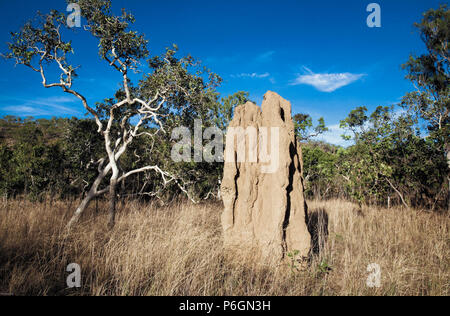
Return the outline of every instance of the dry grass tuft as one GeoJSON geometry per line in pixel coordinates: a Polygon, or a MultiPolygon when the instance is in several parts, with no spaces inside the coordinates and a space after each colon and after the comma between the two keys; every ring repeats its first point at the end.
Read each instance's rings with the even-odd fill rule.
{"type": "Polygon", "coordinates": [[[151,204],[127,203],[119,214],[116,227],[112,232],[106,231],[106,207],[101,203],[98,214],[92,208],[70,235],[64,234],[64,228],[75,206],[76,202],[32,203],[20,199],[0,203],[0,293],[13,293],[17,295],[254,295],[450,295],[450,257],[449,216],[410,210],[365,208],[362,213],[354,211],[354,205],[344,201],[310,202],[309,208],[312,213],[321,210],[318,223],[328,215],[328,237],[323,227],[318,229],[317,244],[320,250],[306,270],[298,272],[283,266],[276,268],[256,264],[252,258],[231,258],[223,255],[220,222],[221,204],[206,204],[198,206],[182,203],[162,208],[151,204]],[[82,289],[66,289],[67,265],[74,262],[82,267],[82,289]],[[372,263],[380,264],[382,275],[380,288],[366,287],[367,266],[372,263]]]}

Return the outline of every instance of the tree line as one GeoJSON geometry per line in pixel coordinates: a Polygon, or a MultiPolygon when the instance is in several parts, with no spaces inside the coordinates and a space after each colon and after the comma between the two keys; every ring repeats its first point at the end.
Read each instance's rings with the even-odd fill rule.
{"type": "MultiPolygon", "coordinates": [[[[222,163],[190,162],[175,163],[169,158],[174,142],[170,133],[175,127],[185,126],[193,130],[195,119],[201,119],[204,127],[215,126],[225,130],[236,106],[248,101],[249,93],[241,91],[222,99],[217,91],[222,79],[191,56],[177,57],[178,46],[169,47],[161,56],[150,56],[145,37],[132,29],[134,16],[124,10],[120,16],[113,13],[110,0],[78,0],[86,24],[85,29],[98,41],[99,57],[117,72],[121,87],[112,97],[92,105],[75,86],[78,66],[71,64],[69,60],[74,51],[71,41],[63,39],[62,29],[67,27],[64,14],[55,11],[28,22],[17,32],[12,33],[8,52],[3,56],[41,75],[43,87],[67,93],[78,98],[91,119],[24,119],[8,116],[1,120],[0,171],[0,189],[3,194],[11,196],[22,194],[39,199],[46,195],[63,197],[74,196],[83,199],[70,222],[75,223],[92,200],[106,195],[110,203],[110,226],[114,225],[117,199],[121,197],[157,198],[167,201],[181,194],[195,202],[218,196],[223,167],[222,163]],[[45,72],[52,63],[61,71],[60,81],[49,82],[45,72]],[[130,80],[130,73],[138,71],[143,62],[150,68],[137,83],[130,80]]],[[[294,115],[298,139],[303,142],[304,174],[308,198],[344,197],[362,204],[398,204],[435,209],[449,207],[450,160],[449,123],[449,11],[445,5],[425,12],[422,22],[416,24],[427,49],[426,54],[411,57],[403,66],[417,90],[407,94],[399,105],[378,108],[370,114],[364,106],[354,109],[340,124],[348,133],[342,137],[353,140],[353,145],[345,148],[312,141],[314,137],[328,130],[322,118],[315,128],[308,114],[294,115]]]]}
{"type": "Polygon", "coordinates": [[[304,174],[309,197],[329,198],[334,197],[341,197],[353,200],[361,204],[372,204],[388,206],[392,204],[401,204],[407,207],[423,207],[431,209],[450,209],[450,74],[449,70],[450,60],[449,46],[450,32],[450,13],[446,4],[438,8],[426,11],[421,21],[415,25],[426,48],[426,52],[419,56],[411,55],[402,67],[406,73],[406,78],[412,82],[415,90],[405,95],[399,104],[378,107],[370,114],[365,106],[358,107],[350,112],[340,125],[346,132],[343,138],[352,141],[353,145],[345,148],[310,141],[310,135],[315,136],[327,131],[322,118],[314,128],[311,119],[306,113],[294,116],[298,136],[305,142],[303,153],[304,159],[304,174]]]}

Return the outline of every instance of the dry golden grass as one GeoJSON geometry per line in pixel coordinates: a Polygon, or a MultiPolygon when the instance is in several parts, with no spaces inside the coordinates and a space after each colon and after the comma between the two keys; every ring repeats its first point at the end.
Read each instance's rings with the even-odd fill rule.
{"type": "Polygon", "coordinates": [[[436,214],[410,210],[365,208],[362,213],[355,212],[353,205],[345,201],[309,202],[310,211],[324,208],[329,216],[329,235],[319,255],[315,256],[307,269],[299,272],[291,270],[284,265],[274,268],[256,264],[256,260],[225,256],[222,250],[220,221],[221,204],[206,204],[198,206],[182,203],[168,207],[128,202],[119,213],[115,229],[111,232],[106,229],[106,208],[101,204],[97,215],[92,206],[82,221],[69,235],[64,233],[64,229],[76,202],[34,203],[16,200],[0,202],[0,293],[43,295],[450,295],[450,223],[448,215],[436,214]],[[82,289],[66,289],[67,264],[77,262],[82,268],[82,289]],[[366,287],[367,266],[375,262],[381,266],[381,288],[366,287]]]}

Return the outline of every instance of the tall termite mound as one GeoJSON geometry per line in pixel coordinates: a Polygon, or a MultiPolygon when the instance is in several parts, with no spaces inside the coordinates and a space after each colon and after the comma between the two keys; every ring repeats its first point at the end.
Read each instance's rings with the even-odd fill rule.
{"type": "Polygon", "coordinates": [[[308,257],[311,239],[306,222],[306,206],[304,198],[304,187],[302,173],[301,149],[296,139],[291,113],[291,104],[277,94],[269,91],[265,94],[261,109],[251,101],[237,107],[227,132],[224,174],[221,188],[224,205],[222,220],[225,247],[245,252],[257,250],[261,258],[283,259],[287,252],[299,251],[300,256],[308,257]],[[241,152],[245,147],[245,154],[241,152]]]}

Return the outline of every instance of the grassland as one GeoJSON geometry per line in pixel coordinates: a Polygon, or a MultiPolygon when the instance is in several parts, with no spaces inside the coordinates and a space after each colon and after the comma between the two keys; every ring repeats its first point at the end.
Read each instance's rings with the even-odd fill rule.
{"type": "Polygon", "coordinates": [[[154,204],[131,202],[121,205],[116,226],[112,232],[106,229],[106,204],[100,203],[97,211],[94,203],[77,227],[69,234],[63,229],[77,203],[64,201],[34,203],[24,200],[5,200],[0,203],[0,292],[20,295],[245,295],[450,295],[450,215],[398,208],[385,209],[365,207],[360,213],[353,204],[343,201],[309,201],[310,213],[323,209],[328,215],[328,234],[320,233],[321,251],[312,260],[307,268],[300,271],[290,269],[285,262],[274,268],[258,263],[250,257],[225,255],[222,246],[220,219],[221,205],[210,203],[199,205],[180,203],[164,207],[154,204]],[[80,264],[82,271],[82,287],[78,289],[66,289],[67,265],[74,262],[80,264]],[[368,276],[367,265],[377,263],[381,268],[381,287],[371,289],[365,284],[368,276]]]}

